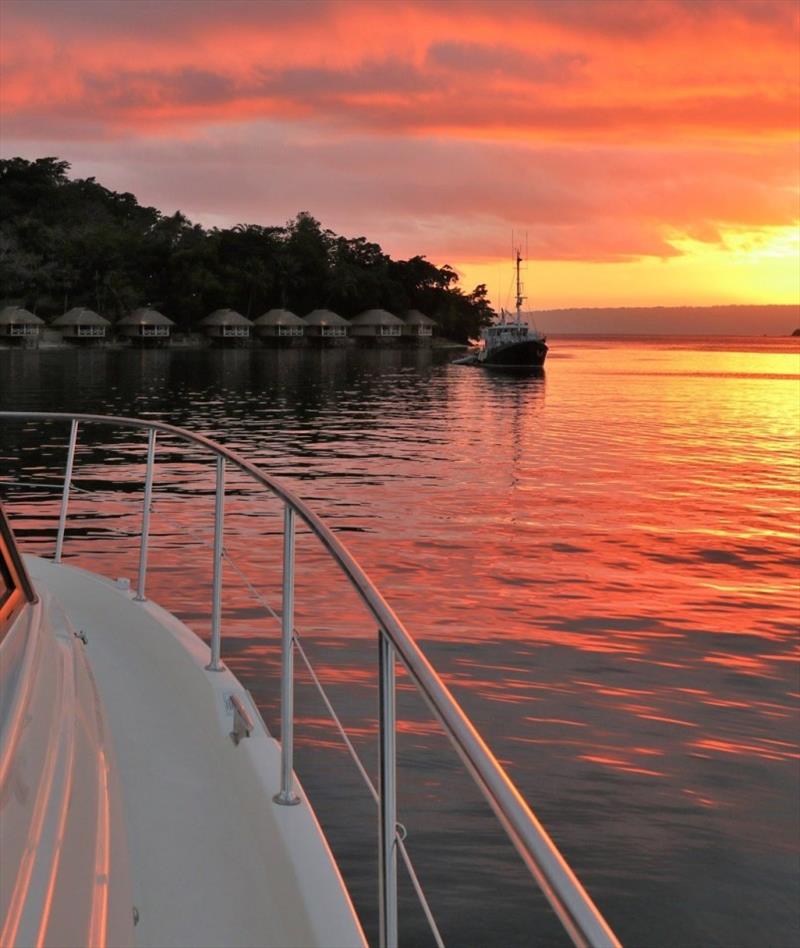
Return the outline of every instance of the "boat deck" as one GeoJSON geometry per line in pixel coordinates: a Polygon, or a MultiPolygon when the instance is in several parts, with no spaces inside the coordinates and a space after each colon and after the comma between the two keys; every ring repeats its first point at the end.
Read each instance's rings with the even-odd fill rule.
{"type": "Polygon", "coordinates": [[[208,672],[208,648],[174,617],[153,604],[134,602],[130,593],[94,575],[37,558],[25,558],[34,584],[54,594],[76,629],[85,632],[87,653],[106,709],[119,770],[131,860],[133,900],[139,915],[135,933],[137,945],[155,948],[219,946],[363,945],[363,937],[317,822],[304,797],[299,806],[277,806],[271,796],[279,787],[279,747],[265,728],[248,694],[229,672],[208,672]],[[252,734],[236,746],[230,736],[234,714],[227,701],[236,694],[255,722],[252,734]]]}

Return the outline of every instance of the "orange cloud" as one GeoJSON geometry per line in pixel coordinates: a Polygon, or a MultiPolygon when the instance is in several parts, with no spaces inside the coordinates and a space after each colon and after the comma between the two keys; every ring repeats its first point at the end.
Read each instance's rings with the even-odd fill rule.
{"type": "Polygon", "coordinates": [[[486,132],[607,138],[608,134],[665,133],[795,133],[797,113],[797,15],[791,4],[582,3],[484,4],[214,4],[150,3],[10,2],[4,5],[4,107],[10,117],[31,110],[41,115],[71,109],[85,117],[87,108],[120,126],[144,117],[168,121],[226,121],[255,116],[313,115],[375,129],[452,130],[486,136],[486,132]]]}
{"type": "Polygon", "coordinates": [[[87,0],[3,0],[0,37],[4,152],[36,156],[46,151],[72,160],[76,173],[93,174],[168,210],[177,206],[206,223],[277,222],[306,207],[338,231],[368,234],[396,254],[423,252],[438,260],[483,261],[505,256],[511,228],[528,230],[531,257],[541,260],[608,262],[685,257],[690,241],[725,250],[725,231],[793,226],[798,217],[799,9],[794,2],[655,0],[649,3],[555,0],[531,2],[238,2],[91,2],[87,0]]]}

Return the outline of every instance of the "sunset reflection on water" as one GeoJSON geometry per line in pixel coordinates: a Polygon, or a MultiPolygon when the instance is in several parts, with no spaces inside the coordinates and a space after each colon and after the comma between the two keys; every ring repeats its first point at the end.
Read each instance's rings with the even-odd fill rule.
{"type": "MultiPolygon", "coordinates": [[[[798,485],[800,481],[800,346],[780,340],[554,340],[545,378],[510,378],[447,365],[428,353],[88,352],[1,352],[0,403],[3,407],[145,414],[208,432],[284,479],[337,530],[430,657],[621,935],[629,944],[800,944],[796,911],[798,819],[798,485]]],[[[545,945],[562,941],[545,907],[531,898],[521,869],[492,826],[427,712],[400,676],[401,815],[450,943],[528,944],[532,925],[545,945]],[[448,868],[470,867],[468,880],[448,868]]],[[[256,696],[272,729],[277,727],[278,627],[241,582],[240,569],[276,609],[280,603],[281,511],[277,503],[231,472],[226,513],[228,531],[224,627],[226,659],[256,696]]],[[[358,601],[312,538],[300,531],[296,625],[344,723],[372,773],[376,728],[375,633],[358,601]]],[[[211,466],[167,443],[159,447],[148,592],[205,636],[208,629],[213,480],[211,466]]],[[[112,455],[85,449],[78,456],[73,500],[65,554],[107,575],[135,575],[145,440],[125,432],[106,439],[112,455]]],[[[345,771],[344,750],[303,670],[298,668],[298,765],[359,903],[373,898],[371,805],[345,771]]],[[[56,483],[63,468],[66,428],[6,427],[2,463],[3,478],[56,483]]],[[[51,551],[58,494],[21,486],[9,493],[10,512],[27,550],[51,551]]],[[[423,923],[410,921],[408,936],[423,945],[423,923]]]]}

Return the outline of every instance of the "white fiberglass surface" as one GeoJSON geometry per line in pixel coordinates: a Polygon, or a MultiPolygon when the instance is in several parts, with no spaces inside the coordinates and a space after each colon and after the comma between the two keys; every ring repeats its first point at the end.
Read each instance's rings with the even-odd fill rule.
{"type": "Polygon", "coordinates": [[[186,627],[154,604],[134,602],[128,593],[91,574],[31,558],[28,564],[35,584],[49,589],[60,601],[75,627],[85,632],[87,653],[106,708],[119,767],[131,858],[133,897],[137,910],[136,943],[141,946],[260,946],[363,945],[363,940],[348,897],[315,818],[304,798],[300,807],[278,807],[271,799],[278,787],[279,751],[276,742],[268,735],[246,692],[229,672],[207,672],[208,650],[186,627]],[[233,719],[225,701],[234,693],[252,712],[256,730],[236,746],[229,737],[233,719]]]}

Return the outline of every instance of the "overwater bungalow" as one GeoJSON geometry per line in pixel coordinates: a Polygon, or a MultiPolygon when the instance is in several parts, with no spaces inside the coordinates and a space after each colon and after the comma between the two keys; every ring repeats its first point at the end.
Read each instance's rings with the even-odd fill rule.
{"type": "Polygon", "coordinates": [[[199,325],[202,331],[211,341],[213,346],[222,347],[240,347],[248,344],[253,324],[247,317],[232,309],[218,309],[200,321],[199,325]]]}
{"type": "Polygon", "coordinates": [[[383,309],[369,309],[354,317],[351,321],[351,334],[363,345],[388,345],[400,343],[404,326],[403,321],[398,317],[383,309]]]}
{"type": "Polygon", "coordinates": [[[169,346],[172,328],[176,324],[170,318],[151,308],[141,307],[122,318],[116,325],[117,332],[122,336],[129,339],[132,345],[139,347],[162,347],[169,346]]]}
{"type": "Polygon", "coordinates": [[[326,346],[346,345],[349,333],[350,323],[338,314],[326,309],[315,309],[305,317],[306,328],[306,336],[311,344],[326,346]]]}
{"type": "Polygon", "coordinates": [[[308,327],[306,322],[296,314],[286,309],[275,308],[259,316],[254,322],[255,332],[265,345],[285,347],[303,345],[308,327]]]}
{"type": "Polygon", "coordinates": [[[411,310],[407,312],[404,319],[403,336],[405,342],[415,345],[430,345],[434,330],[437,324],[433,319],[418,310],[411,310]]]}
{"type": "Polygon", "coordinates": [[[29,348],[34,348],[38,346],[40,334],[45,322],[39,317],[19,306],[6,306],[0,312],[0,341],[12,345],[29,348]]]}
{"type": "Polygon", "coordinates": [[[74,307],[52,321],[52,327],[58,329],[65,341],[84,346],[101,344],[105,341],[110,325],[109,321],[95,312],[85,307],[74,307]]]}

